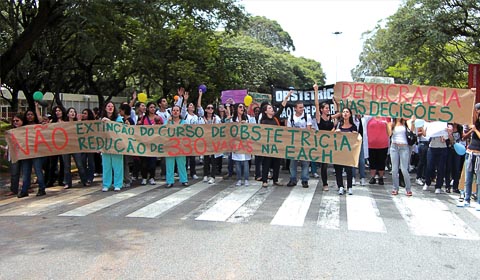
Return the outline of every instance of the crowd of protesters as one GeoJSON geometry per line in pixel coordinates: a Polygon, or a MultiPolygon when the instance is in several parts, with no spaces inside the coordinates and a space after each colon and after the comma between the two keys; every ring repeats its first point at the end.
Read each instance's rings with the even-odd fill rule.
{"type": "MultiPolygon", "coordinates": [[[[465,198],[463,206],[469,206],[472,195],[473,181],[480,184],[480,165],[477,159],[480,154],[480,104],[475,105],[474,122],[470,125],[447,123],[444,133],[429,134],[429,123],[422,120],[354,115],[350,107],[339,108],[339,104],[333,99],[337,113],[330,114],[330,103],[318,103],[318,86],[314,84],[315,98],[315,116],[307,114],[302,101],[295,102],[293,114],[283,121],[280,117],[293,91],[289,91],[278,108],[266,101],[251,110],[243,103],[236,103],[231,100],[216,107],[210,102],[203,108],[202,101],[203,90],[199,88],[197,102],[189,100],[190,94],[180,87],[174,104],[170,107],[165,97],[146,103],[138,101],[134,92],[131,101],[117,105],[108,101],[102,109],[85,109],[78,113],[74,107],[66,109],[61,106],[54,106],[50,114],[41,115],[38,102],[35,109],[14,116],[11,120],[12,128],[33,124],[93,120],[124,123],[128,125],[207,125],[231,122],[294,127],[301,129],[331,131],[342,133],[358,133],[362,135],[363,143],[357,168],[337,164],[333,165],[337,190],[339,195],[346,193],[353,195],[353,185],[385,185],[384,173],[390,171],[392,175],[392,195],[398,195],[401,187],[405,187],[405,196],[412,196],[412,181],[427,191],[433,184],[436,194],[444,192],[459,193],[460,176],[465,170],[465,198]],[[417,141],[412,144],[407,139],[407,131],[413,131],[417,136],[417,141]],[[458,153],[455,145],[461,145],[467,153],[458,153]],[[370,171],[368,179],[365,172],[367,167],[370,171]],[[415,174],[415,178],[410,179],[410,173],[415,174]]],[[[281,161],[290,174],[287,186],[292,187],[297,185],[297,167],[301,167],[300,179],[302,187],[309,188],[309,177],[321,178],[324,191],[329,191],[328,180],[328,164],[291,160],[279,160],[269,157],[255,156],[254,162],[251,154],[233,152],[228,154],[214,154],[201,157],[183,156],[161,158],[138,156],[126,156],[103,153],[79,153],[20,160],[10,165],[11,176],[10,195],[17,195],[20,199],[30,194],[32,167],[39,187],[37,196],[45,196],[47,187],[58,185],[67,189],[73,187],[71,166],[72,158],[80,176],[79,186],[88,186],[93,182],[95,173],[102,173],[102,191],[117,190],[130,187],[138,180],[140,185],[157,185],[156,169],[159,164],[161,180],[166,180],[166,188],[173,187],[178,173],[181,186],[188,186],[189,178],[195,180],[202,177],[205,183],[214,184],[217,176],[222,175],[223,160],[228,160],[227,178],[236,174],[236,187],[249,186],[250,170],[253,161],[255,166],[254,180],[261,181],[264,188],[269,186],[269,180],[276,186],[284,186],[278,179],[281,161]],[[203,174],[199,178],[196,168],[197,160],[203,164],[203,174]]],[[[2,147],[6,152],[9,147],[2,147]]]]}

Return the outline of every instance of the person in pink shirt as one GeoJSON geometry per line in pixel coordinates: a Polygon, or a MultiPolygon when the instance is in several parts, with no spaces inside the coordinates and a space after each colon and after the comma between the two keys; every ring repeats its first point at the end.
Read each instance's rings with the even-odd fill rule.
{"type": "Polygon", "coordinates": [[[384,185],[384,181],[383,179],[385,170],[385,166],[388,152],[389,142],[389,136],[387,124],[387,119],[381,116],[371,117],[367,122],[368,149],[369,157],[370,171],[371,179],[369,180],[369,184],[376,184],[377,182],[375,176],[378,171],[378,185],[384,185]]]}

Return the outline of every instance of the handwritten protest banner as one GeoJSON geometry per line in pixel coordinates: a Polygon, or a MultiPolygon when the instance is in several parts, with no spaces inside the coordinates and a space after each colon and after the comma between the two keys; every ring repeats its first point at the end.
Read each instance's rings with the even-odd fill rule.
{"type": "Polygon", "coordinates": [[[435,121],[454,122],[463,124],[467,124],[471,123],[471,113],[473,109],[475,97],[470,89],[445,88],[432,86],[420,86],[393,84],[356,83],[352,82],[337,82],[334,88],[334,94],[337,99],[341,100],[340,107],[348,107],[357,114],[377,116],[388,116],[396,118],[401,117],[409,119],[413,117],[427,121],[435,121]]]}
{"type": "Polygon", "coordinates": [[[128,126],[118,122],[80,121],[25,126],[7,131],[6,136],[13,162],[23,159],[59,154],[66,154],[84,152],[100,152],[118,154],[161,157],[207,155],[228,152],[235,152],[298,160],[333,163],[351,166],[357,166],[361,143],[361,135],[354,133],[345,133],[309,130],[276,126],[232,123],[209,125],[178,125],[128,126]]]}
{"type": "MultiPolygon", "coordinates": [[[[301,102],[304,104],[304,109],[307,114],[313,116],[315,115],[314,92],[312,84],[312,88],[307,90],[298,90],[294,89],[293,93],[287,103],[283,112],[280,117],[282,119],[289,119],[294,112],[294,107],[296,103],[301,102]]],[[[330,104],[330,112],[334,113],[336,108],[333,104],[334,85],[328,85],[319,87],[318,94],[320,103],[325,102],[330,104]]],[[[275,89],[273,93],[272,100],[272,104],[277,107],[280,107],[282,102],[287,95],[290,90],[288,89],[275,89]]]]}

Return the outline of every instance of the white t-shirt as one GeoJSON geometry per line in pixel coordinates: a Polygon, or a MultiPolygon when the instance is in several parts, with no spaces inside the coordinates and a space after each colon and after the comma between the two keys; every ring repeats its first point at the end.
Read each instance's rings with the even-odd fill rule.
{"type": "Polygon", "coordinates": [[[303,113],[303,114],[299,116],[293,115],[293,120],[292,122],[292,117],[288,118],[287,123],[287,127],[306,128],[312,125],[312,119],[310,115],[308,114],[303,113]]]}

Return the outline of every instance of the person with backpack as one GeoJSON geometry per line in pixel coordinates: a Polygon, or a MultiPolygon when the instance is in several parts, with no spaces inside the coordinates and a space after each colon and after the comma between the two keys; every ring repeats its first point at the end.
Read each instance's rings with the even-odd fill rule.
{"type": "MultiPolygon", "coordinates": [[[[294,109],[294,113],[290,117],[290,118],[287,122],[287,127],[292,127],[310,130],[312,125],[312,119],[310,115],[305,113],[304,103],[300,101],[301,102],[296,103],[294,109]]],[[[301,164],[301,168],[302,170],[301,175],[302,187],[308,188],[309,170],[310,161],[299,160],[298,162],[301,164]]],[[[290,160],[290,180],[287,186],[292,187],[297,185],[297,160],[290,160]]]]}

